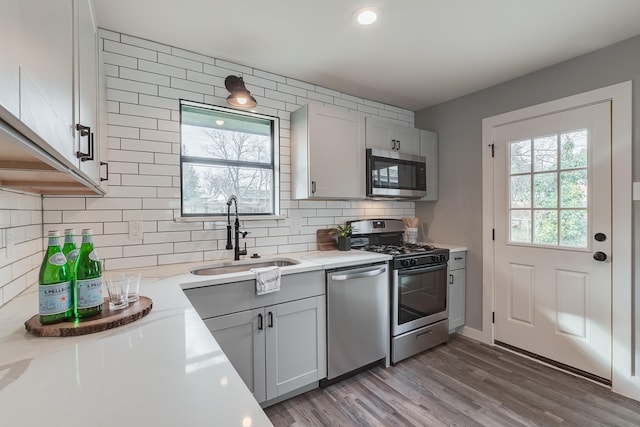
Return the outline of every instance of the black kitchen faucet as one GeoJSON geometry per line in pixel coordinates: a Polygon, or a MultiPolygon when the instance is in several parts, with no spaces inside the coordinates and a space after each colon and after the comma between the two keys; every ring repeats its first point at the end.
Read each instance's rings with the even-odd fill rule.
{"type": "Polygon", "coordinates": [[[244,239],[249,232],[244,231],[240,231],[240,227],[238,211],[238,203],[236,195],[231,195],[226,203],[228,207],[227,210],[227,217],[228,221],[227,228],[227,241],[226,248],[227,250],[234,249],[234,260],[239,260],[241,255],[247,255],[246,242],[245,242],[243,251],[239,249],[239,239],[241,234],[244,239]],[[231,231],[232,227],[230,217],[230,208],[232,203],[235,204],[235,225],[234,223],[235,231],[235,247],[232,243],[231,238],[231,231]]]}

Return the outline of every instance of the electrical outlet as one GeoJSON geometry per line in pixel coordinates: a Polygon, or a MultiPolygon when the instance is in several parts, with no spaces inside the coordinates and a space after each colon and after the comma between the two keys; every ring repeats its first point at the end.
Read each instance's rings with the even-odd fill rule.
{"type": "Polygon", "coordinates": [[[137,221],[129,221],[128,225],[129,239],[130,240],[141,240],[143,236],[143,221],[139,220],[135,220],[137,221]]]}

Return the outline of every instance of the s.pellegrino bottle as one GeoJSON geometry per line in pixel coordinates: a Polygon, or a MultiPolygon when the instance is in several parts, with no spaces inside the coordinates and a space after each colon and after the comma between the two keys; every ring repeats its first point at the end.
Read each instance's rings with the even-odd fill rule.
{"type": "Polygon", "coordinates": [[[65,235],[62,251],[66,258],[73,280],[75,277],[75,263],[77,259],[79,254],[79,250],[76,245],[76,233],[75,229],[65,229],[64,235],[65,235]]]}
{"type": "Polygon", "coordinates": [[[48,247],[39,272],[39,309],[40,323],[45,324],[56,323],[72,318],[74,313],[73,308],[73,290],[70,270],[65,257],[60,247],[60,235],[59,231],[49,231],[48,236],[48,247]]]}
{"type": "Polygon", "coordinates": [[[82,241],[78,257],[75,263],[75,317],[80,318],[101,314],[103,306],[102,285],[102,267],[92,241],[93,233],[92,229],[84,229],[82,232],[82,241]]]}

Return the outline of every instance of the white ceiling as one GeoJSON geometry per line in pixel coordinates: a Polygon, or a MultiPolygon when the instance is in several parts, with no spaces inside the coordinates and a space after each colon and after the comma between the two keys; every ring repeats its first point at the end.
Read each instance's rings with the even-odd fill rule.
{"type": "Polygon", "coordinates": [[[482,89],[640,34],[640,0],[134,0],[94,0],[99,27],[159,42],[319,85],[353,95],[417,111],[431,105],[482,89]],[[352,21],[353,12],[363,6],[375,6],[380,11],[378,22],[368,27],[358,27],[352,21]]]}

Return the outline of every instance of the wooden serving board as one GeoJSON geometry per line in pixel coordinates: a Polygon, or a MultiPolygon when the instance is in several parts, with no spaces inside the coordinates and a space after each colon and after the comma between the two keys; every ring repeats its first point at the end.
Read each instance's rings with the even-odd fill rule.
{"type": "Polygon", "coordinates": [[[337,250],[338,247],[336,238],[334,234],[328,234],[335,229],[318,229],[316,235],[317,233],[317,241],[318,247],[320,251],[337,250]]]}
{"type": "Polygon", "coordinates": [[[98,315],[76,321],[70,321],[44,325],[40,323],[38,313],[25,322],[25,327],[28,332],[36,336],[43,337],[53,337],[76,336],[98,332],[122,326],[135,321],[147,315],[151,310],[153,305],[151,299],[142,295],[136,303],[130,303],[127,308],[119,310],[110,310],[107,297],[104,300],[102,313],[98,315]]]}

